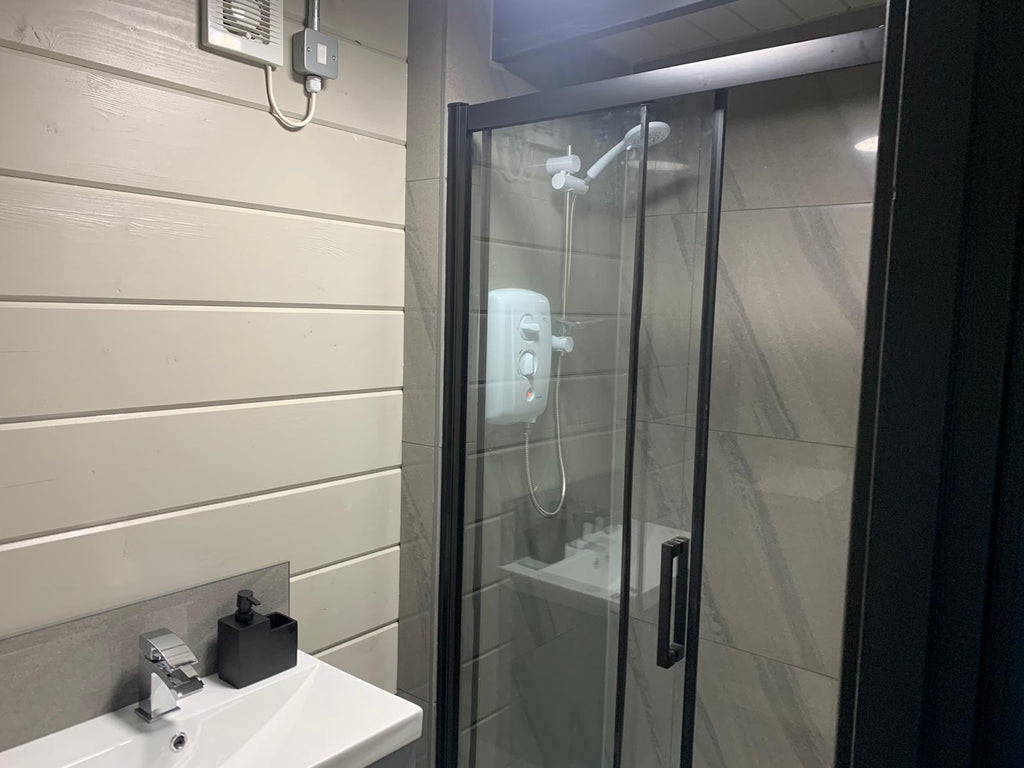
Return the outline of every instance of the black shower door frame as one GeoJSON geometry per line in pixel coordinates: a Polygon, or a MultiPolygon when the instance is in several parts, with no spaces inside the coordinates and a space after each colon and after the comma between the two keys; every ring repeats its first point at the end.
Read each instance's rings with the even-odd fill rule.
{"type": "MultiPolygon", "coordinates": [[[[711,358],[728,88],[880,62],[884,46],[884,30],[877,28],[663,69],[604,81],[475,105],[449,104],[447,217],[446,221],[445,312],[446,339],[443,372],[442,461],[440,483],[440,525],[436,734],[435,755],[438,768],[458,766],[458,754],[464,526],[469,347],[468,329],[472,231],[471,206],[473,134],[477,132],[631,106],[640,106],[644,138],[635,243],[631,345],[628,371],[626,447],[622,507],[622,556],[613,757],[614,768],[621,767],[622,727],[625,705],[626,645],[628,632],[632,503],[631,482],[637,384],[637,340],[639,335],[644,248],[644,199],[649,106],[660,100],[715,91],[701,330],[689,577],[686,581],[687,615],[700,616],[704,515],[710,399],[711,358]]],[[[686,621],[685,654],[681,654],[685,669],[682,720],[682,768],[688,768],[692,758],[699,620],[686,621]]],[[[486,226],[488,195],[486,177],[481,189],[482,226],[486,226]]],[[[482,153],[489,153],[488,134],[484,134],[482,153]]]]}

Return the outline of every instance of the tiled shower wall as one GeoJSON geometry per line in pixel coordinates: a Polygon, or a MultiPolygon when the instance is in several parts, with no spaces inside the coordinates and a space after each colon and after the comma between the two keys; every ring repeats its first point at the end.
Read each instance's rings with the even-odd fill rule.
{"type": "MultiPolygon", "coordinates": [[[[836,697],[860,347],[874,159],[852,145],[876,132],[879,70],[872,67],[734,90],[731,95],[716,339],[696,765],[721,767],[829,765],[836,697]]],[[[527,91],[529,86],[488,62],[489,16],[467,0],[413,0],[410,23],[410,81],[407,204],[406,327],[399,689],[432,714],[438,444],[439,266],[442,258],[444,181],[443,104],[455,100],[480,101],[527,91]]],[[[683,526],[690,516],[687,480],[695,403],[695,360],[706,191],[691,173],[678,173],[692,188],[649,189],[648,253],[637,465],[638,507],[648,520],[683,526]]],[[[676,747],[679,679],[653,664],[653,624],[645,614],[632,619],[627,747],[634,765],[667,766],[676,747]]],[[[467,679],[479,674],[479,691],[495,689],[510,680],[508,653],[487,653],[529,619],[509,614],[496,584],[474,592],[464,605],[497,633],[463,640],[482,655],[467,679]],[[500,608],[488,625],[488,604],[500,608]]],[[[672,118],[674,136],[700,136],[698,152],[661,150],[663,159],[697,168],[706,158],[706,127],[699,118],[707,106],[694,103],[672,118]]],[[[421,764],[428,764],[432,716],[422,744],[421,764]]],[[[495,562],[508,532],[494,526],[495,562]]]]}

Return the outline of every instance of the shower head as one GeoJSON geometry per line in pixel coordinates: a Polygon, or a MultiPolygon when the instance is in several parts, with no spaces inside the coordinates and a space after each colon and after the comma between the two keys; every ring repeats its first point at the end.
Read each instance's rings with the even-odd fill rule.
{"type": "MultiPolygon", "coordinates": [[[[654,146],[664,141],[670,134],[670,127],[667,123],[658,121],[651,121],[648,127],[648,146],[654,146]]],[[[633,149],[633,143],[640,138],[642,130],[642,125],[638,124],[629,130],[625,135],[623,141],[627,143],[626,150],[633,149]]]]}
{"type": "MultiPolygon", "coordinates": [[[[586,173],[585,180],[590,183],[622,152],[633,149],[635,144],[640,140],[642,131],[642,124],[639,124],[628,130],[622,140],[594,163],[586,173]]],[[[669,136],[671,130],[667,122],[653,121],[648,124],[648,147],[653,146],[662,142],[669,136]]]]}

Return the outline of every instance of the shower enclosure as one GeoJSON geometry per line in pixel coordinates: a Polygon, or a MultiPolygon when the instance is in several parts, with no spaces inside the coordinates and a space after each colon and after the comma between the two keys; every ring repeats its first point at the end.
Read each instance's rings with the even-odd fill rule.
{"type": "Polygon", "coordinates": [[[445,413],[441,498],[437,765],[473,768],[831,765],[860,353],[874,167],[870,141],[877,131],[882,30],[870,30],[571,88],[449,110],[445,413]]]}

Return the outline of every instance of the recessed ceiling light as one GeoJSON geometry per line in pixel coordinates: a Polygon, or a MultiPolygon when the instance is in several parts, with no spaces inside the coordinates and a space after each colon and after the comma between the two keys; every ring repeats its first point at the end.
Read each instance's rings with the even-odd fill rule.
{"type": "Polygon", "coordinates": [[[878,135],[869,137],[855,144],[855,149],[864,152],[877,152],[878,146],[878,135]]]}

